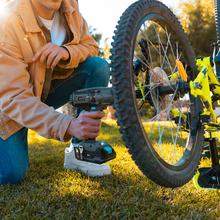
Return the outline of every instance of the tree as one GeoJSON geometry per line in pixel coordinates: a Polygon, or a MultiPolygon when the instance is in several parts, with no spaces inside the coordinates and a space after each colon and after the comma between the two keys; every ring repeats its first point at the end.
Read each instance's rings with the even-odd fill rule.
{"type": "Polygon", "coordinates": [[[192,45],[197,56],[207,56],[211,55],[212,51],[212,43],[216,42],[215,18],[214,15],[214,1],[212,0],[193,0],[193,1],[182,3],[180,6],[181,10],[180,19],[192,45]]]}
{"type": "Polygon", "coordinates": [[[102,34],[97,32],[96,28],[95,28],[91,26],[90,25],[89,30],[90,33],[97,43],[98,44],[100,45],[100,42],[102,38],[102,34]]]}

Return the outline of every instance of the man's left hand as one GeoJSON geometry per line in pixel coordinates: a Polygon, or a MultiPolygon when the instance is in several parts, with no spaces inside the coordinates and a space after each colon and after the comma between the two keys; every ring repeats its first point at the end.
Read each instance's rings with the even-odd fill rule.
{"type": "Polygon", "coordinates": [[[35,62],[38,60],[42,63],[46,63],[47,68],[51,68],[53,69],[61,60],[65,61],[69,59],[69,54],[68,50],[63,47],[61,47],[51,43],[48,43],[37,52],[33,58],[33,60],[31,61],[35,62]]]}

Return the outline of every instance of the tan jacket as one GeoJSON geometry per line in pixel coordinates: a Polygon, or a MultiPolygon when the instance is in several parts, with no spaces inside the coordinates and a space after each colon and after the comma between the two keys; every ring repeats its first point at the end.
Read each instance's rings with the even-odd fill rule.
{"type": "MultiPolygon", "coordinates": [[[[64,137],[67,129],[73,117],[56,112],[54,108],[48,106],[41,101],[41,96],[45,78],[46,67],[38,61],[32,64],[32,59],[35,53],[47,43],[44,35],[37,22],[29,0],[19,0],[18,5],[11,11],[11,15],[4,22],[0,21],[0,137],[5,140],[23,127],[26,127],[34,130],[44,137],[65,141],[64,137]]],[[[70,61],[63,68],[68,69],[75,68],[89,56],[93,56],[97,55],[98,49],[97,45],[88,32],[88,27],[78,10],[78,5],[76,0],[63,0],[60,11],[64,14],[67,23],[74,37],[72,41],[64,45],[68,50],[70,54],[70,61]]],[[[60,78],[68,77],[60,75],[60,78]]]]}

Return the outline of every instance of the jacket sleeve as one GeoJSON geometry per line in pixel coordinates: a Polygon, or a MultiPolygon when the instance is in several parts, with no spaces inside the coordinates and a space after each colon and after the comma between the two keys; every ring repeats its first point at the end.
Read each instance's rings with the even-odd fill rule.
{"type": "Polygon", "coordinates": [[[69,60],[65,65],[59,64],[59,66],[64,68],[67,69],[72,68],[76,68],[79,64],[80,63],[84,61],[90,56],[97,56],[98,54],[99,48],[96,42],[93,38],[89,32],[88,26],[86,21],[85,20],[81,15],[78,10],[78,6],[75,2],[75,5],[76,10],[73,20],[74,20],[76,16],[76,22],[80,23],[81,24],[78,30],[75,30],[79,33],[74,33],[74,38],[79,38],[79,40],[76,44],[75,40],[63,45],[68,51],[70,55],[70,59],[69,60]]]}
{"type": "MultiPolygon", "coordinates": [[[[13,26],[9,25],[8,24],[7,28],[1,29],[0,44],[0,108],[3,113],[11,119],[23,126],[34,130],[44,137],[58,140],[63,141],[69,141],[64,138],[67,129],[73,117],[56,112],[54,108],[48,106],[42,102],[39,97],[35,97],[33,91],[33,86],[30,79],[30,75],[28,71],[28,67],[25,63],[20,49],[18,37],[16,37],[17,33],[13,30],[13,26]]],[[[23,36],[20,36],[22,40],[23,36]]],[[[19,34],[23,32],[21,31],[19,34]]]]}

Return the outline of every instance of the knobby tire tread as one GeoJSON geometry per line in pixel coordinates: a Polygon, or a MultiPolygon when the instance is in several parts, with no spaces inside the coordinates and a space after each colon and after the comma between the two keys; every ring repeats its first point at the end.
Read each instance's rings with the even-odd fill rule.
{"type": "MultiPolygon", "coordinates": [[[[189,181],[195,173],[201,157],[201,146],[196,150],[194,159],[191,163],[191,168],[187,170],[188,174],[185,173],[179,174],[172,172],[163,167],[153,155],[152,157],[152,152],[144,137],[142,129],[138,121],[132,98],[127,98],[133,96],[130,81],[130,75],[124,73],[129,73],[130,71],[129,67],[131,47],[131,43],[134,37],[134,27],[137,23],[138,19],[140,19],[140,12],[147,11],[157,11],[162,16],[167,16],[166,21],[169,21],[171,25],[175,24],[175,27],[186,43],[186,48],[189,59],[190,65],[195,71],[195,61],[194,63],[195,56],[186,36],[179,22],[174,15],[165,5],[158,1],[146,0],[139,0],[131,5],[122,15],[118,23],[113,40],[111,52],[111,63],[112,79],[116,112],[117,121],[124,141],[133,159],[144,174],[156,183],[162,186],[169,187],[176,187],[181,186],[189,181]],[[187,175],[182,178],[181,175],[187,175]]],[[[198,132],[198,142],[202,142],[203,132],[202,130],[198,132]]],[[[195,76],[191,76],[192,79],[195,76]]]]}

